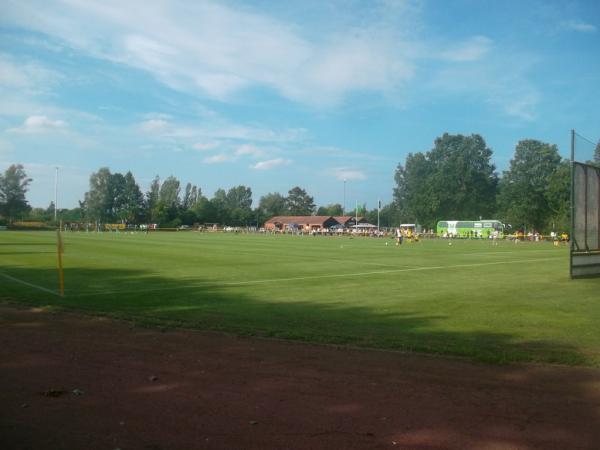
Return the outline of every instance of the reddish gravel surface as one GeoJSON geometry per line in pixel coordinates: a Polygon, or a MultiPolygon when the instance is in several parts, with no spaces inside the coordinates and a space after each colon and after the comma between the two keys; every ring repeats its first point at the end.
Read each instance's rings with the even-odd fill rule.
{"type": "Polygon", "coordinates": [[[488,367],[459,360],[389,352],[356,350],[237,337],[190,331],[165,331],[136,328],[130,324],[106,319],[1,306],[0,317],[0,449],[101,449],[105,450],[234,449],[491,449],[600,449],[600,370],[545,366],[488,367]]]}

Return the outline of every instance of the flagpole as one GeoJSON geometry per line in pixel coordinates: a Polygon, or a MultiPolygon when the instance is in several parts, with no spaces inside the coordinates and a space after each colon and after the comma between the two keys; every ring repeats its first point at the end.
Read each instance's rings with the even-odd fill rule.
{"type": "Polygon", "coordinates": [[[344,177],[343,182],[343,211],[342,216],[346,215],[345,214],[346,196],[346,180],[344,177]]]}
{"type": "Polygon", "coordinates": [[[379,237],[380,227],[380,215],[381,201],[379,200],[378,199],[377,217],[377,229],[378,235],[379,237]]]}

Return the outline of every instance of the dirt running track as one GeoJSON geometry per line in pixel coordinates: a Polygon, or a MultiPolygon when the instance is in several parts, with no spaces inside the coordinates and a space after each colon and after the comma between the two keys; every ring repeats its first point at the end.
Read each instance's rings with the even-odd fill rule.
{"type": "Polygon", "coordinates": [[[236,337],[189,331],[165,331],[134,328],[131,324],[104,319],[0,306],[0,447],[4,449],[160,450],[215,449],[487,449],[600,449],[600,370],[541,366],[490,367],[457,360],[388,352],[355,350],[236,337]]]}

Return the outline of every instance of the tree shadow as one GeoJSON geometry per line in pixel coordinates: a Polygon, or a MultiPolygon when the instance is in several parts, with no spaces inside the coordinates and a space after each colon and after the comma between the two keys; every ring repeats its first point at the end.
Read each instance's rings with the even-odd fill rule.
{"type": "MultiPolygon", "coordinates": [[[[412,448],[462,448],[461,441],[477,442],[477,448],[506,447],[529,448],[594,448],[590,443],[600,442],[598,371],[594,369],[578,369],[511,365],[500,367],[473,364],[465,360],[433,359],[416,360],[414,355],[393,353],[383,359],[378,351],[359,357],[329,348],[322,353],[332,366],[348,364],[345,358],[357,358],[354,372],[361,380],[352,390],[339,392],[347,397],[347,404],[340,405],[338,397],[332,397],[317,406],[305,404],[306,414],[335,414],[341,423],[333,435],[345,434],[361,444],[352,448],[412,448]],[[397,398],[383,397],[373,384],[373,380],[395,386],[397,398]],[[510,396],[501,395],[508,385],[523,397],[523,401],[513,402],[510,396]],[[354,423],[358,414],[365,414],[364,423],[354,423]],[[557,370],[565,383],[556,385],[557,370]],[[566,405],[557,405],[558,399],[564,399],[566,405]],[[377,418],[369,411],[377,407],[377,418]]],[[[324,304],[308,300],[277,302],[259,298],[243,287],[221,284],[199,279],[168,279],[145,269],[90,269],[74,268],[67,270],[70,287],[64,298],[41,291],[29,280],[52,280],[57,276],[54,270],[10,266],[3,269],[13,278],[26,281],[30,285],[4,280],[0,285],[0,301],[78,311],[132,321],[138,326],[164,328],[183,328],[218,331],[239,335],[266,337],[350,346],[462,356],[481,362],[507,363],[520,362],[566,362],[586,365],[587,357],[571,345],[556,341],[523,341],[508,333],[433,330],[432,323],[443,316],[426,316],[411,312],[384,314],[364,306],[350,305],[341,302],[324,304]]],[[[322,389],[323,382],[333,385],[337,382],[319,361],[305,360],[306,368],[313,364],[315,375],[304,381],[303,390],[322,389]]],[[[292,385],[275,385],[261,388],[267,398],[286,397],[292,385]]],[[[320,430],[317,420],[307,438],[308,446],[326,438],[327,431],[320,430]]],[[[290,358],[296,357],[292,348],[290,358]]]]}
{"type": "Polygon", "coordinates": [[[34,280],[38,280],[42,287],[57,283],[57,270],[5,266],[4,270],[14,280],[4,280],[0,286],[0,298],[37,306],[46,305],[134,321],[140,325],[221,331],[235,334],[370,348],[429,353],[466,357],[483,362],[501,363],[520,362],[563,363],[578,365],[592,364],[587,356],[571,345],[558,341],[524,341],[508,333],[433,329],[432,323],[446,317],[407,312],[388,313],[341,301],[324,303],[316,300],[275,301],[254,296],[247,286],[206,281],[198,277],[173,279],[158,275],[147,269],[104,269],[72,268],[66,269],[67,287],[64,297],[49,295],[47,288],[39,289],[34,280]]]}

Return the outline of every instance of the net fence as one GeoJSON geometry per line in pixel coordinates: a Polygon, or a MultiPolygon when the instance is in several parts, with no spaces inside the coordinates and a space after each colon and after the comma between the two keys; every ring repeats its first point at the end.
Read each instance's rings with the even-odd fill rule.
{"type": "Polygon", "coordinates": [[[571,277],[588,276],[600,276],[600,142],[596,143],[572,131],[572,234],[571,257],[571,277]]]}

